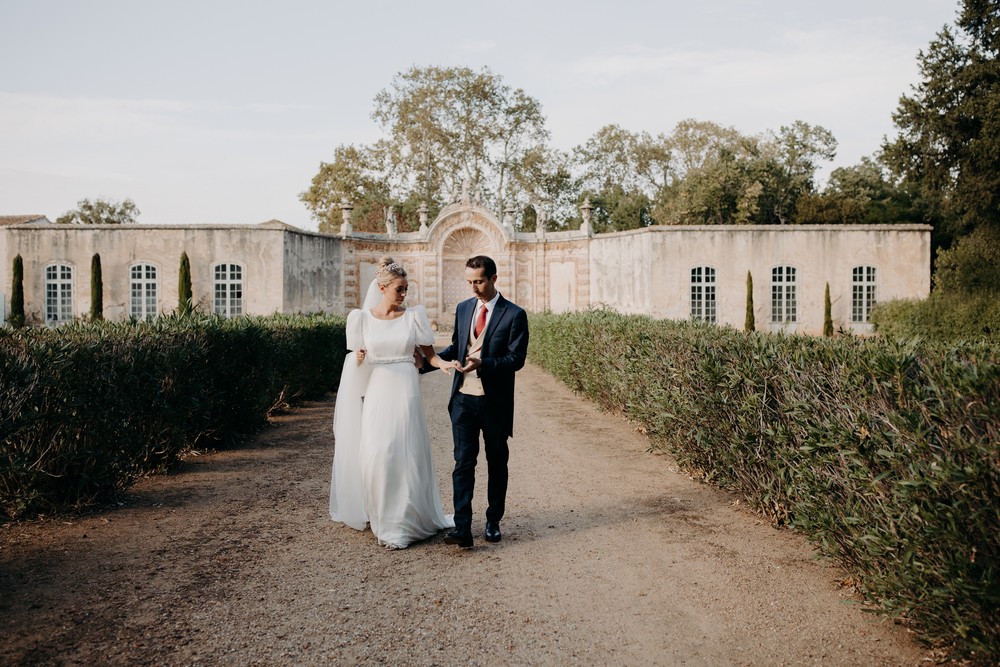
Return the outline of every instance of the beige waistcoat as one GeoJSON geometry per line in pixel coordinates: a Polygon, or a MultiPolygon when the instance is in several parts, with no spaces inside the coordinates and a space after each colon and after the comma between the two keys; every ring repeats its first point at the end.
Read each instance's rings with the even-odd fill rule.
{"type": "MultiPolygon", "coordinates": [[[[477,375],[477,371],[473,371],[462,375],[461,383],[458,391],[463,394],[477,396],[483,396],[484,392],[481,378],[477,375]]],[[[471,358],[480,359],[486,331],[486,326],[475,340],[471,340],[467,343],[466,360],[471,358]]]]}

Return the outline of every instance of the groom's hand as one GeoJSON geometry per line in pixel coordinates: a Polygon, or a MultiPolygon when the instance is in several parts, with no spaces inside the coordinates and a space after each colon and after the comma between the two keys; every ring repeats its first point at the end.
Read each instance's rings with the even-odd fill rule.
{"type": "Polygon", "coordinates": [[[461,373],[466,373],[474,371],[480,368],[482,364],[481,359],[472,358],[467,358],[467,362],[465,366],[461,368],[461,373]]]}
{"type": "Polygon", "coordinates": [[[418,349],[415,348],[413,354],[414,363],[415,367],[419,370],[424,367],[424,358],[421,354],[418,349]]]}

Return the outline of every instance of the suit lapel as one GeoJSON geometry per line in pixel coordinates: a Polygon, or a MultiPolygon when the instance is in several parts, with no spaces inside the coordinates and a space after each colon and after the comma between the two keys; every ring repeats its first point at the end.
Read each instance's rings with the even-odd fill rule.
{"type": "Polygon", "coordinates": [[[505,313],[507,302],[501,294],[495,305],[494,311],[490,317],[483,341],[483,349],[485,350],[491,336],[498,326],[500,321],[505,313]]]}
{"type": "Polygon", "coordinates": [[[460,361],[464,362],[471,331],[471,314],[469,311],[469,303],[474,304],[475,300],[474,298],[461,303],[457,309],[458,331],[458,336],[457,343],[459,346],[459,353],[458,357],[460,361]]]}

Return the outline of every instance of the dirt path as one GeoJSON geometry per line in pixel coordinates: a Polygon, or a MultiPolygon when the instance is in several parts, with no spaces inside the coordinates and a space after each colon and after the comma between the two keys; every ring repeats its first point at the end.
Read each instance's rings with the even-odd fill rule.
{"type": "MultiPolygon", "coordinates": [[[[331,522],[327,516],[333,400],[315,402],[280,417],[242,449],[191,458],[175,473],[142,481],[121,508],[68,522],[56,521],[0,527],[0,665],[141,664],[272,664],[555,665],[568,664],[647,665],[919,665],[929,654],[915,647],[905,630],[878,621],[845,603],[851,591],[838,585],[843,574],[816,562],[802,537],[773,529],[733,504],[734,497],[689,479],[666,456],[646,453],[647,440],[624,421],[602,414],[538,368],[526,367],[519,375],[508,514],[502,525],[504,540],[495,546],[480,539],[468,552],[443,544],[441,536],[394,553],[378,548],[373,537],[331,522]]],[[[445,408],[448,377],[438,372],[422,378],[440,487],[450,512],[451,436],[445,408]]],[[[479,502],[474,530],[481,536],[484,506],[479,502]]]]}

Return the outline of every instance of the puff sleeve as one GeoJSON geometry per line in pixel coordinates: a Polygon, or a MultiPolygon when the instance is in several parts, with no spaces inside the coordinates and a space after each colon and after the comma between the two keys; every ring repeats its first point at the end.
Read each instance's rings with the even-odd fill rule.
{"type": "Polygon", "coordinates": [[[428,318],[424,306],[419,305],[417,306],[412,306],[415,335],[415,344],[422,346],[432,346],[434,343],[434,333],[432,329],[428,318]]]}
{"type": "Polygon", "coordinates": [[[347,318],[346,329],[347,349],[354,351],[366,349],[364,339],[363,315],[362,311],[357,309],[350,312],[347,318]]]}

